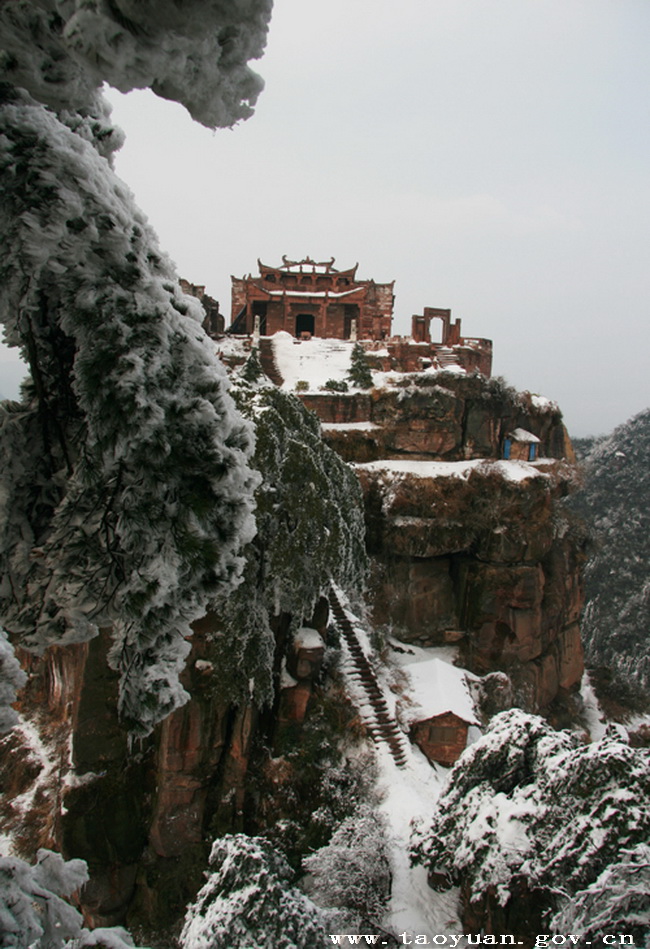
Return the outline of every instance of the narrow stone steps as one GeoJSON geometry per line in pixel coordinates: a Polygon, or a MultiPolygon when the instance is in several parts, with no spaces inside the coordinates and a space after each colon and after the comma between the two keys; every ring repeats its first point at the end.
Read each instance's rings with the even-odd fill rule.
{"type": "Polygon", "coordinates": [[[362,686],[368,701],[369,712],[362,708],[358,709],[373,741],[378,745],[387,747],[395,763],[401,768],[407,764],[407,753],[405,749],[403,735],[398,724],[392,715],[374,672],[358,640],[354,627],[341,605],[335,592],[331,589],[329,595],[330,607],[338,629],[342,634],[349,652],[349,660],[346,664],[349,676],[358,684],[362,686]]]}
{"type": "Polygon", "coordinates": [[[458,365],[458,358],[455,354],[452,349],[445,347],[438,347],[435,352],[435,357],[440,367],[445,368],[458,365]]]}

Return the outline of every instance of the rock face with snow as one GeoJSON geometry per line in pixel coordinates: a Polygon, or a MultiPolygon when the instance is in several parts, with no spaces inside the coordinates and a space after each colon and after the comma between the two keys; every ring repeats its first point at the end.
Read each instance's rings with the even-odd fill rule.
{"type": "Polygon", "coordinates": [[[584,559],[582,542],[562,516],[558,504],[573,476],[572,467],[560,464],[539,466],[520,462],[424,462],[388,461],[356,466],[365,496],[369,551],[372,557],[371,601],[375,623],[391,629],[398,638],[422,645],[459,642],[464,664],[477,674],[504,670],[514,679],[518,701],[530,710],[542,709],[577,686],[584,670],[578,621],[583,597],[581,570],[584,559]]]}
{"type": "Polygon", "coordinates": [[[573,459],[572,452],[559,409],[553,403],[541,404],[528,393],[516,393],[497,379],[486,380],[483,376],[439,372],[434,374],[409,374],[391,380],[395,384],[374,389],[371,394],[335,394],[310,392],[301,396],[303,402],[322,419],[325,440],[348,461],[359,462],[408,456],[413,458],[453,460],[502,457],[504,444],[508,433],[520,427],[528,428],[539,441],[539,456],[573,459]]]}

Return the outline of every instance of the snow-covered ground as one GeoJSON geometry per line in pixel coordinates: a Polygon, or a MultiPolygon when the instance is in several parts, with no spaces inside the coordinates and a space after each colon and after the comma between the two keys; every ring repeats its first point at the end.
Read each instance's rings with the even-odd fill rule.
{"type": "MultiPolygon", "coordinates": [[[[391,843],[392,891],[385,927],[394,933],[463,933],[456,911],[458,895],[456,889],[437,894],[428,886],[426,870],[422,867],[411,867],[409,857],[411,829],[413,821],[428,821],[445,782],[449,769],[431,764],[416,746],[406,739],[407,761],[405,767],[398,767],[385,744],[374,745],[378,773],[377,791],[381,801],[378,809],[387,821],[391,843]]],[[[392,645],[392,668],[372,663],[388,707],[399,716],[399,709],[405,702],[424,707],[431,701],[431,690],[444,691],[449,704],[460,703],[470,715],[474,713],[464,680],[467,673],[452,664],[457,652],[454,647],[423,648],[394,641],[392,645]]],[[[343,670],[349,695],[362,716],[372,713],[362,687],[349,675],[350,665],[344,660],[343,670]]],[[[345,606],[365,655],[372,660],[370,643],[365,625],[345,606]]]]}
{"type": "Polygon", "coordinates": [[[350,366],[351,355],[354,344],[352,340],[324,339],[316,337],[302,341],[296,339],[286,332],[278,332],[273,337],[274,357],[278,370],[284,381],[283,389],[287,391],[295,391],[297,382],[307,382],[309,391],[319,391],[329,379],[341,382],[346,381],[350,366]]]}
{"type": "Polygon", "coordinates": [[[521,481],[536,477],[548,477],[547,473],[536,466],[542,463],[548,463],[548,460],[541,460],[537,464],[528,462],[478,459],[453,462],[398,459],[396,460],[382,460],[361,464],[356,464],[352,467],[369,471],[384,471],[393,475],[408,474],[423,478],[457,478],[466,480],[472,471],[479,467],[487,474],[494,474],[511,481],[521,481]]]}

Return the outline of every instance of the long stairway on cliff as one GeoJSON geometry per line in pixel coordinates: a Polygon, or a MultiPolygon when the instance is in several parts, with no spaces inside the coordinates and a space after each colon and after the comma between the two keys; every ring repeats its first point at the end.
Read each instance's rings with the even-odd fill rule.
{"type": "Polygon", "coordinates": [[[350,676],[363,690],[367,702],[360,705],[359,712],[370,735],[376,744],[386,746],[396,764],[400,767],[406,766],[408,753],[405,746],[404,737],[397,722],[391,713],[374,671],[367,658],[360,643],[354,626],[333,588],[330,588],[329,601],[336,625],[342,634],[350,657],[350,676]]]}

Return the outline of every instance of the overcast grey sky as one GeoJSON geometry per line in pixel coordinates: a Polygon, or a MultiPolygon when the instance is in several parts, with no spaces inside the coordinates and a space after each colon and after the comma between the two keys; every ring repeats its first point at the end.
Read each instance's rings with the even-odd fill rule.
{"type": "Polygon", "coordinates": [[[256,271],[256,258],[277,265],[283,253],[293,257],[335,258],[342,269],[359,261],[359,276],[396,282],[395,331],[408,333],[411,315],[427,305],[451,307],[465,334],[492,337],[495,348],[494,372],[516,385],[558,400],[572,435],[605,432],[649,405],[648,384],[650,273],[650,3],[646,0],[276,0],[266,54],[255,66],[267,82],[253,118],[233,129],[213,133],[193,123],[181,107],[144,93],[108,94],[128,138],[116,164],[184,277],[205,285],[229,316],[231,276],[256,271]]]}

